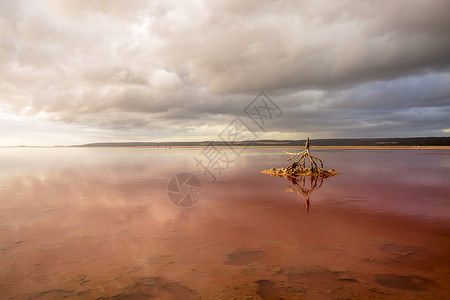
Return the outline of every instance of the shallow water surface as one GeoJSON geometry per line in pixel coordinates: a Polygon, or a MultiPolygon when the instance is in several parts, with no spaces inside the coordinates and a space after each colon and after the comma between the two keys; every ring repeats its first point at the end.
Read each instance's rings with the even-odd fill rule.
{"type": "Polygon", "coordinates": [[[201,299],[280,299],[332,299],[339,298],[398,299],[402,298],[443,299],[450,294],[450,190],[450,150],[349,150],[311,149],[313,153],[322,159],[328,169],[334,168],[342,174],[314,183],[308,178],[294,182],[260,173],[264,169],[287,166],[285,150],[291,152],[296,150],[280,148],[249,148],[219,173],[216,181],[203,170],[195,159],[203,148],[2,148],[0,152],[0,299],[55,299],[59,298],[94,299],[201,299]],[[171,177],[181,173],[193,174],[199,179],[202,189],[183,186],[179,194],[194,192],[199,198],[191,208],[179,207],[170,201],[168,190],[171,177]]]}

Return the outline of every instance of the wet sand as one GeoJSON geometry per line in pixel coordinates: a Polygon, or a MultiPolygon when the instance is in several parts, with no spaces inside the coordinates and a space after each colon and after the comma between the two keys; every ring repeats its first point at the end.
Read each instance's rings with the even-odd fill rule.
{"type": "Polygon", "coordinates": [[[37,155],[44,162],[31,168],[12,165],[1,178],[0,241],[0,299],[51,299],[67,297],[77,299],[327,299],[445,299],[450,293],[450,233],[448,189],[441,179],[449,173],[448,152],[432,155],[427,152],[409,157],[410,153],[378,153],[373,162],[366,162],[374,154],[366,153],[360,159],[355,153],[326,151],[319,154],[329,166],[344,171],[342,175],[326,179],[322,187],[311,194],[309,214],[303,197],[287,190],[292,184],[283,179],[262,174],[256,171],[283,163],[284,157],[275,158],[263,150],[250,150],[215,183],[200,175],[204,193],[197,205],[189,209],[178,208],[168,201],[167,181],[181,169],[195,172],[195,162],[190,161],[196,150],[189,149],[148,154],[146,149],[121,149],[106,157],[102,151],[83,150],[82,154],[74,150],[71,155],[92,158],[80,164],[67,162],[62,166],[58,157],[67,158],[67,154],[54,155],[45,162],[46,153],[37,155]],[[392,168],[399,168],[424,155],[423,164],[433,165],[428,173],[414,175],[423,165],[409,169],[413,174],[400,179],[386,177],[392,170],[383,174],[378,157],[386,158],[392,168]],[[349,156],[353,158],[352,170],[348,165],[349,156]]]}

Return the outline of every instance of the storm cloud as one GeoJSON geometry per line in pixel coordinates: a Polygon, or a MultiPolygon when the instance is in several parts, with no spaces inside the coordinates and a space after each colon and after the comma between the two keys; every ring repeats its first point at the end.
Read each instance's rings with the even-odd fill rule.
{"type": "Polygon", "coordinates": [[[265,91],[283,111],[283,116],[271,122],[265,132],[257,132],[260,138],[289,139],[345,137],[379,137],[450,136],[450,33],[450,1],[267,1],[56,1],[0,1],[0,128],[3,136],[0,145],[23,144],[39,144],[46,145],[111,141],[216,140],[218,135],[234,118],[244,115],[243,110],[261,91],[265,91]]]}

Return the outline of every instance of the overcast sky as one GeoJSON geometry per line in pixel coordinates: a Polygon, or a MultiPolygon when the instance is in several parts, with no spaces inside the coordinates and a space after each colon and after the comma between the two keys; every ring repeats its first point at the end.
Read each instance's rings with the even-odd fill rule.
{"type": "Polygon", "coordinates": [[[450,1],[295,1],[291,0],[173,1],[59,1],[16,1],[0,0],[0,145],[60,145],[115,141],[188,141],[219,140],[219,134],[238,116],[256,132],[259,139],[288,139],[376,137],[450,136],[450,1]],[[267,121],[263,132],[245,116],[244,110],[261,91],[265,91],[281,110],[283,115],[267,121]]]}

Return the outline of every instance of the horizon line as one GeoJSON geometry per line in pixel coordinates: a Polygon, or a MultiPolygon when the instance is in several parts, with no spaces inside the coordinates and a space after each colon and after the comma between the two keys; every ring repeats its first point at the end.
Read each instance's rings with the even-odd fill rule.
{"type": "MultiPolygon", "coordinates": [[[[208,143],[217,143],[218,145],[241,146],[244,144],[248,144],[265,142],[272,143],[284,143],[288,142],[293,143],[306,141],[306,139],[261,139],[259,140],[248,140],[228,142],[221,140],[186,141],[170,141],[166,142],[162,141],[158,142],[148,141],[122,141],[94,142],[79,144],[57,145],[58,144],[50,145],[27,145],[23,144],[19,145],[0,145],[0,148],[15,148],[38,147],[46,148],[55,147],[95,147],[96,145],[99,147],[115,144],[129,145],[133,144],[137,145],[142,144],[148,144],[148,146],[174,146],[182,144],[188,146],[188,144],[197,145],[208,143]]],[[[349,141],[388,140],[432,139],[448,139],[448,144],[444,143],[450,147],[450,136],[415,136],[413,137],[370,137],[348,138],[327,138],[309,139],[312,141],[340,141],[347,140],[349,141]]]]}

